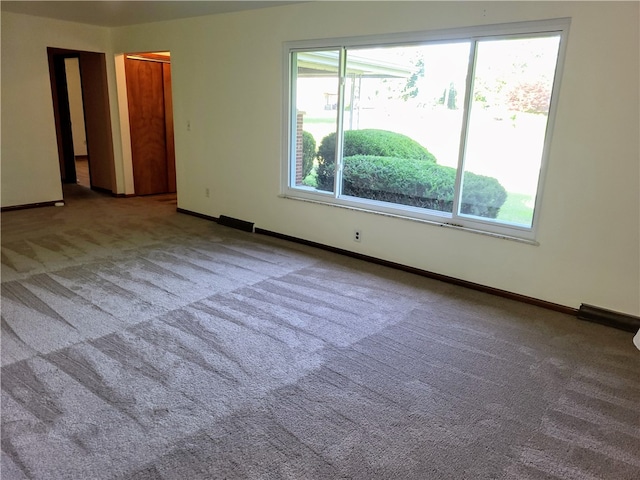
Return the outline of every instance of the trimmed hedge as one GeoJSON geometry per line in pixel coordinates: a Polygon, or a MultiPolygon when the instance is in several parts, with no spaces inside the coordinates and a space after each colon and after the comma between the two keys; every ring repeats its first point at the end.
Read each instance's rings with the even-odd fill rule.
{"type": "MultiPolygon", "coordinates": [[[[372,129],[350,130],[344,132],[343,149],[343,157],[350,157],[356,155],[365,155],[383,157],[393,157],[420,160],[435,164],[437,160],[428,150],[410,137],[391,131],[372,129]]],[[[334,181],[335,147],[335,133],[331,133],[323,138],[318,149],[318,168],[317,173],[318,189],[332,192],[334,181]]]]}
{"type": "Polygon", "coordinates": [[[302,163],[302,177],[303,179],[307,177],[311,171],[313,167],[313,162],[316,155],[316,143],[315,139],[312,134],[304,130],[302,133],[303,154],[302,163]]]}
{"type": "Polygon", "coordinates": [[[462,198],[461,213],[475,215],[488,218],[497,218],[500,210],[507,198],[508,194],[505,189],[496,178],[475,174],[471,172],[465,172],[463,178],[462,198]]]}
{"type": "MultiPolygon", "coordinates": [[[[351,196],[447,212],[452,212],[456,172],[454,168],[439,165],[422,160],[362,155],[357,155],[344,158],[342,194],[351,196]]],[[[464,177],[461,213],[495,219],[508,194],[496,179],[467,172],[464,177]]]]}

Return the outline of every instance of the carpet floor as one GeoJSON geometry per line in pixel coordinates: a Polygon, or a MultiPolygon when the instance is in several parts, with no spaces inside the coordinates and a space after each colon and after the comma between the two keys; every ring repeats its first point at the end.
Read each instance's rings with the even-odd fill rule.
{"type": "Polygon", "coordinates": [[[182,479],[639,479],[640,470],[640,354],[632,344],[632,334],[577,320],[573,317],[277,239],[238,231],[176,212],[175,196],[116,199],[71,185],[65,189],[66,206],[2,213],[2,398],[2,479],[182,479]]]}

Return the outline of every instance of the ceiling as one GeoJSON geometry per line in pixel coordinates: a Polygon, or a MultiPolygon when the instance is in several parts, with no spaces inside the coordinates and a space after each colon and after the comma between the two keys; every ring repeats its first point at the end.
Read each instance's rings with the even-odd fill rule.
{"type": "Polygon", "coordinates": [[[246,1],[242,0],[228,1],[189,1],[156,1],[152,0],[140,1],[10,1],[2,0],[0,4],[1,11],[45,17],[107,27],[115,27],[192,17],[225,13],[284,5],[294,3],[303,3],[299,1],[246,1]]]}

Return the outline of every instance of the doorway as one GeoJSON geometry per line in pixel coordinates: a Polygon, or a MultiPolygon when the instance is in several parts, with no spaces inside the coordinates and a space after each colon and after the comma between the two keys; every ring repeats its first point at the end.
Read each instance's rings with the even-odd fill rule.
{"type": "MultiPolygon", "coordinates": [[[[72,86],[71,100],[69,86],[75,81],[79,81],[85,137],[82,141],[86,145],[86,175],[83,179],[91,189],[112,193],[116,191],[115,184],[115,171],[106,69],[105,53],[80,51],[47,47],[50,76],[60,168],[60,174],[63,184],[74,184],[78,182],[78,170],[76,164],[76,150],[74,140],[71,102],[75,102],[72,96],[77,95],[72,86]],[[77,77],[72,71],[77,61],[77,77]],[[69,78],[66,66],[69,65],[69,78]]],[[[78,149],[78,153],[82,153],[83,149],[78,149]]]]}
{"type": "Polygon", "coordinates": [[[87,188],[91,188],[90,171],[89,166],[83,102],[79,61],[79,57],[69,57],[64,59],[70,114],[73,146],[75,162],[75,175],[77,180],[77,184],[87,188]]]}
{"type": "Polygon", "coordinates": [[[176,173],[175,158],[170,52],[156,52],[154,53],[144,53],[126,54],[124,59],[131,144],[131,156],[135,194],[140,195],[176,193],[176,173]]]}

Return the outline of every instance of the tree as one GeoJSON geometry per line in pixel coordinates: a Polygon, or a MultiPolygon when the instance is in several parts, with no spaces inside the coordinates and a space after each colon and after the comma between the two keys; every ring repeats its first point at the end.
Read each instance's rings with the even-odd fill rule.
{"type": "Polygon", "coordinates": [[[421,58],[417,60],[415,65],[416,69],[409,77],[406,84],[402,90],[401,94],[401,98],[405,101],[411,98],[416,98],[419,93],[418,85],[418,80],[424,77],[425,71],[424,60],[421,58]]]}

